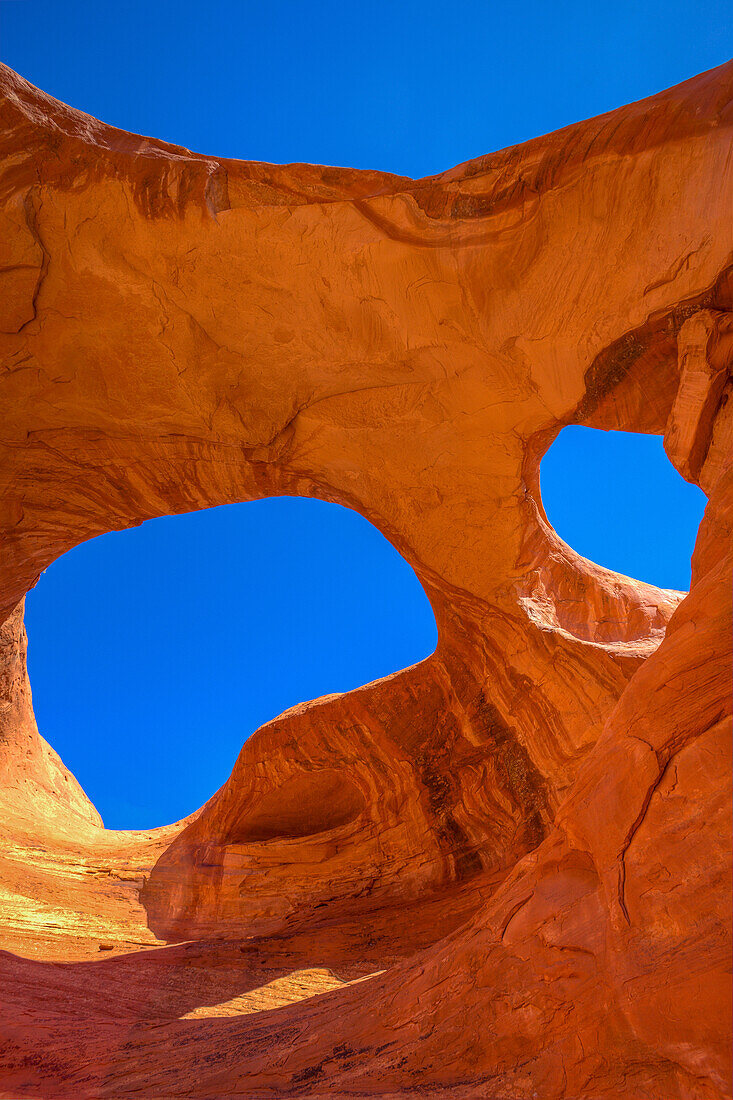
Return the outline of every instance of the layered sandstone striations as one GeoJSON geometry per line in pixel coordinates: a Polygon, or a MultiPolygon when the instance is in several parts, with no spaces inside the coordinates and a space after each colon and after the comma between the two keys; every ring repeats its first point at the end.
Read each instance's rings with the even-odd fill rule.
{"type": "Polygon", "coordinates": [[[730,594],[733,514],[731,64],[647,100],[421,181],[343,169],[225,162],[112,129],[55,101],[3,68],[0,266],[2,617],[0,740],[1,1094],[9,1097],[438,1096],[506,1098],[726,1098],[730,1088],[730,594]],[[79,541],[153,517],[277,494],[313,495],[357,509],[389,537],[419,575],[437,616],[440,643],[430,659],[358,691],[305,704],[279,717],[246,742],[230,779],[191,820],[148,834],[110,833],[35,727],[25,666],[21,599],[43,569],[79,541]],[[618,576],[578,557],[549,527],[540,500],[539,461],[559,430],[568,423],[663,434],[671,462],[709,495],[686,598],[618,576]]]}

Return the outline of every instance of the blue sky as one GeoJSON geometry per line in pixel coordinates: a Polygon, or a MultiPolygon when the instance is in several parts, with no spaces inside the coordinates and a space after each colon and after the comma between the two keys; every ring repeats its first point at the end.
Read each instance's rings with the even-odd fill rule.
{"type": "Polygon", "coordinates": [[[580,554],[608,568],[662,587],[686,591],[690,583],[690,560],[707,497],[698,488],[685,482],[666,457],[661,437],[621,432],[605,432],[576,425],[564,428],[542,461],[540,476],[542,498],[549,521],[564,540],[580,554]]]}
{"type": "Polygon", "coordinates": [[[38,725],[89,793],[109,827],[146,827],[175,820],[199,807],[226,779],[244,740],[258,727],[291,705],[328,693],[348,690],[418,661],[432,652],[437,640],[434,616],[415,574],[382,535],[357,513],[333,504],[299,498],[277,498],[153,520],[129,531],[111,533],[78,546],[49,567],[27,599],[30,673],[38,725]]]}
{"type": "Polygon", "coordinates": [[[0,0],[0,50],[3,60],[49,93],[114,125],[169,140],[208,154],[281,162],[298,160],[384,169],[408,175],[424,175],[641,98],[727,60],[732,19],[730,0],[712,0],[690,6],[689,0],[556,0],[512,2],[425,0],[319,0],[314,4],[298,0],[195,0],[84,0],[0,0]]]}
{"type": "MultiPolygon", "coordinates": [[[[710,0],[691,11],[689,2],[445,3],[405,0],[372,3],[226,2],[0,0],[0,57],[47,92],[112,124],[222,156],[281,162],[304,160],[424,175],[647,96],[726,60],[732,22],[730,0],[710,0]]],[[[435,647],[433,615],[411,570],[377,532],[353,512],[316,502],[281,499],[164,519],[88,542],[52,565],[28,599],[29,661],[39,726],[86,787],[110,827],[145,827],[171,821],[197,808],[226,778],[242,742],[257,726],[297,701],[352,687],[419,660],[435,647]],[[204,743],[205,751],[191,768],[189,750],[204,743]]],[[[659,439],[566,428],[543,463],[542,488],[548,515],[561,535],[580,552],[605,565],[668,587],[687,587],[689,559],[704,500],[666,462],[659,439]]]]}

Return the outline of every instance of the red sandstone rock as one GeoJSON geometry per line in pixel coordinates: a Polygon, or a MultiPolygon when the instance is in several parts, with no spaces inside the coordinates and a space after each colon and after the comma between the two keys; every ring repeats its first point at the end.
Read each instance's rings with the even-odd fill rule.
{"type": "Polygon", "coordinates": [[[730,1095],[730,594],[733,512],[731,321],[733,64],[642,102],[419,182],[368,171],[223,162],[109,128],[43,95],[7,69],[2,69],[0,332],[4,395],[0,463],[3,554],[0,744],[1,1095],[8,1096],[433,1096],[511,1098],[720,1098],[730,1095]],[[35,727],[24,661],[21,598],[48,563],[85,538],[167,514],[281,493],[319,496],[358,509],[391,539],[419,575],[437,616],[440,643],[430,659],[358,691],[305,704],[279,717],[246,742],[229,781],[191,820],[148,834],[110,833],[35,727]],[[663,434],[670,459],[709,495],[686,599],[601,569],[576,555],[548,526],[539,493],[539,460],[567,423],[663,434]]]}

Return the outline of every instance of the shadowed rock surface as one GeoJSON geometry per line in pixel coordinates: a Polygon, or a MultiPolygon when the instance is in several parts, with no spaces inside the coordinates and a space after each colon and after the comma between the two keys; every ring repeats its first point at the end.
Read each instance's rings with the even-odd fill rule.
{"type": "Polygon", "coordinates": [[[733,564],[732,63],[652,98],[423,180],[309,165],[278,166],[219,160],[110,128],[52,99],[0,67],[0,360],[2,364],[0,726],[0,1092],[3,1097],[490,1097],[494,1100],[723,1098],[730,1095],[730,589],[733,564]],[[149,833],[105,832],[96,811],[35,726],[25,662],[22,599],[44,568],[80,541],[157,516],[280,494],[315,496],[357,509],[389,538],[415,570],[435,610],[440,642],[428,660],[356,691],[299,705],[263,727],[246,743],[227,783],[189,820],[149,833]],[[669,459],[710,498],[694,552],[690,595],[657,589],[582,560],[548,526],[539,494],[539,461],[561,428],[570,423],[664,435],[669,459]]]}

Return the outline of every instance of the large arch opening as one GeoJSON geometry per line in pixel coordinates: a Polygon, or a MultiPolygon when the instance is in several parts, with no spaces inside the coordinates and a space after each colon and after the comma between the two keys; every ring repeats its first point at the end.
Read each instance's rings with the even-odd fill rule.
{"type": "Polygon", "coordinates": [[[541,495],[547,518],[559,536],[579,554],[609,570],[667,589],[687,591],[690,585],[690,560],[707,498],[698,487],[685,481],[667,458],[661,436],[612,431],[573,425],[564,428],[546,453],[541,463],[541,495]]]}
{"type": "Polygon", "coordinates": [[[139,527],[89,540],[59,558],[27,596],[26,622],[29,639],[29,673],[39,728],[81,783],[109,828],[148,828],[180,819],[198,808],[226,781],[243,742],[255,729],[297,703],[331,693],[347,691],[424,659],[436,648],[437,628],[429,602],[412,568],[366,519],[347,508],[311,499],[280,497],[147,521],[139,527]]]}

